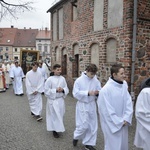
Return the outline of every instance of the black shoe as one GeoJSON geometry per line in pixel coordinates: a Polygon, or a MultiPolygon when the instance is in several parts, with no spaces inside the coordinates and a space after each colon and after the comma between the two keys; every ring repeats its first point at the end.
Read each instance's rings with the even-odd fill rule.
{"type": "Polygon", "coordinates": [[[36,117],[37,122],[38,121],[42,121],[44,119],[39,115],[37,116],[36,117]]]}
{"type": "Polygon", "coordinates": [[[21,93],[20,96],[23,96],[24,94],[25,93],[21,93]]]}
{"type": "Polygon", "coordinates": [[[96,150],[93,146],[87,145],[85,145],[85,150],[96,150]]]}
{"type": "Polygon", "coordinates": [[[31,116],[34,117],[35,117],[35,114],[31,112],[31,116]]]}
{"type": "Polygon", "coordinates": [[[53,135],[55,138],[59,138],[59,134],[55,131],[53,131],[53,135]]]}
{"type": "Polygon", "coordinates": [[[78,142],[78,140],[77,139],[73,139],[73,146],[76,146],[78,142]]]}
{"type": "Polygon", "coordinates": [[[14,94],[17,96],[19,96],[19,94],[14,94]]]}

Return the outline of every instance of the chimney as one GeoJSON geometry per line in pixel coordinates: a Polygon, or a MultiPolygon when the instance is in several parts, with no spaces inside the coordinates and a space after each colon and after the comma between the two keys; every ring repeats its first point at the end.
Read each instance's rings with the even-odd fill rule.
{"type": "Polygon", "coordinates": [[[47,32],[48,28],[46,26],[45,31],[46,32],[47,32]]]}
{"type": "Polygon", "coordinates": [[[12,26],[11,24],[11,28],[14,28],[13,24],[12,26]]]}

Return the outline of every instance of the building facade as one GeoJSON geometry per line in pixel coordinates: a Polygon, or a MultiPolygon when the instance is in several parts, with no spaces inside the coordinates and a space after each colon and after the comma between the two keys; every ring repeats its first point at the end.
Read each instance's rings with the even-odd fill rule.
{"type": "Polygon", "coordinates": [[[52,65],[56,63],[60,63],[62,65],[63,75],[65,75],[68,82],[69,87],[72,88],[73,83],[76,78],[80,76],[81,72],[85,70],[86,66],[90,63],[94,63],[98,66],[99,70],[97,75],[103,86],[110,75],[110,66],[115,63],[121,63],[125,68],[127,75],[126,79],[128,83],[130,92],[134,98],[138,94],[141,81],[149,76],[150,62],[149,56],[150,52],[150,17],[150,0],[114,0],[116,1],[108,0],[61,0],[51,7],[47,12],[51,12],[51,47],[52,65]]]}
{"type": "Polygon", "coordinates": [[[40,56],[42,60],[46,60],[44,59],[48,58],[50,59],[50,44],[51,38],[50,40],[51,35],[49,34],[51,34],[50,30],[47,29],[49,28],[45,28],[45,30],[39,30],[37,35],[36,38],[36,50],[37,48],[40,52],[40,56]]]}

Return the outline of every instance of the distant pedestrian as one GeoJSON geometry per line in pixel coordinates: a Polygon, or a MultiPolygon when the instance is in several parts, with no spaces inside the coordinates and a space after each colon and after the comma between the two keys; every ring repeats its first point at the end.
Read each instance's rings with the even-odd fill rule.
{"type": "Polygon", "coordinates": [[[128,87],[127,82],[123,79],[125,79],[125,72],[123,66],[119,64],[113,64],[111,68],[111,76],[100,92],[97,103],[98,103],[98,111],[99,111],[101,127],[104,135],[104,150],[128,150],[128,126],[130,126],[132,121],[133,108],[132,103],[131,97],[128,91],[128,87]]]}
{"type": "Polygon", "coordinates": [[[145,80],[143,84],[144,85],[141,90],[137,98],[135,111],[136,123],[136,130],[135,134],[134,145],[138,148],[142,148],[144,150],[150,150],[150,78],[149,78],[145,80]]]}
{"type": "Polygon", "coordinates": [[[0,63],[0,92],[5,92],[6,90],[6,84],[5,80],[4,71],[2,67],[2,63],[0,63]]]}
{"type": "Polygon", "coordinates": [[[17,96],[21,96],[24,95],[23,90],[23,86],[22,82],[25,76],[24,75],[24,74],[22,69],[19,65],[17,60],[15,63],[15,66],[11,69],[10,74],[10,76],[13,81],[13,86],[14,92],[17,96]]]}
{"type": "Polygon", "coordinates": [[[73,89],[73,96],[78,100],[76,106],[76,128],[74,132],[73,143],[74,147],[75,145],[76,147],[78,140],[82,140],[83,145],[84,145],[86,150],[95,150],[94,146],[96,145],[97,135],[98,124],[97,120],[96,101],[98,95],[101,88],[101,84],[99,80],[97,79],[96,74],[97,70],[97,66],[94,64],[90,64],[89,66],[88,64],[86,71],[82,73],[82,75],[75,81],[73,89]]]}
{"type": "Polygon", "coordinates": [[[43,118],[41,117],[42,109],[42,97],[41,93],[43,92],[43,84],[42,75],[38,70],[37,72],[38,64],[37,62],[33,62],[32,65],[32,70],[28,71],[26,75],[26,81],[25,83],[26,87],[26,91],[29,102],[30,109],[31,111],[31,115],[37,119],[37,121],[41,121],[43,118]]]}
{"type": "Polygon", "coordinates": [[[46,119],[47,131],[53,131],[53,135],[55,138],[59,138],[59,133],[57,132],[63,132],[65,131],[64,122],[63,124],[63,119],[65,112],[65,104],[64,99],[68,93],[69,91],[65,78],[62,76],[61,75],[61,67],[59,64],[55,64],[53,67],[53,69],[54,75],[49,77],[46,81],[45,84],[45,91],[44,91],[46,98],[47,96],[46,113],[46,119]]]}

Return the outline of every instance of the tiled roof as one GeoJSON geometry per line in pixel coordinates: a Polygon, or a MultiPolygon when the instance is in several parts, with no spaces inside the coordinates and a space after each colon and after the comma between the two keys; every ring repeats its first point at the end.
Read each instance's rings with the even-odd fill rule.
{"type": "Polygon", "coordinates": [[[17,28],[0,28],[0,45],[5,45],[10,46],[14,44],[14,41],[17,30],[17,28]]]}
{"type": "Polygon", "coordinates": [[[50,38],[51,34],[50,29],[49,31],[46,27],[45,30],[39,30],[37,35],[36,38],[37,39],[46,39],[50,40],[51,36],[50,38]]]}
{"type": "Polygon", "coordinates": [[[15,38],[14,46],[19,47],[35,47],[36,45],[36,37],[38,33],[38,29],[29,29],[23,28],[25,29],[17,29],[16,35],[15,38]]]}

